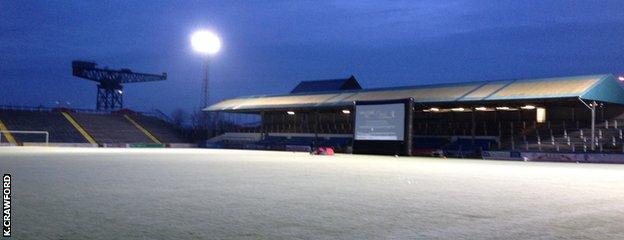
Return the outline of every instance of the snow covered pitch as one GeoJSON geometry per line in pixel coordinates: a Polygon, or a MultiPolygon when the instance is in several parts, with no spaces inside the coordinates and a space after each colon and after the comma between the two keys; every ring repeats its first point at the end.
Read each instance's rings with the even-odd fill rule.
{"type": "Polygon", "coordinates": [[[12,174],[12,231],[14,239],[562,239],[624,239],[624,165],[521,162],[348,155],[326,156],[312,156],[305,153],[197,149],[134,149],[5,147],[0,149],[0,173],[12,174]]]}

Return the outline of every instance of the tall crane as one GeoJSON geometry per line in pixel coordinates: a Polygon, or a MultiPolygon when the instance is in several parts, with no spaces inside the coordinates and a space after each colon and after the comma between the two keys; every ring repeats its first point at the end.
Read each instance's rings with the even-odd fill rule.
{"type": "Polygon", "coordinates": [[[112,70],[104,68],[98,68],[96,62],[80,61],[72,61],[72,68],[73,76],[94,81],[98,83],[97,88],[96,110],[114,110],[123,108],[123,84],[166,80],[168,74],[164,73],[160,75],[156,74],[138,73],[133,72],[129,69],[112,70]]]}

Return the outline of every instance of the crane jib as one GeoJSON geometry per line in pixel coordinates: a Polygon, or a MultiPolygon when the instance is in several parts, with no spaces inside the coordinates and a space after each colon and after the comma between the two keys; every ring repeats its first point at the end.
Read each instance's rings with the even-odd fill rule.
{"type": "Polygon", "coordinates": [[[98,93],[96,106],[97,110],[113,110],[123,108],[123,88],[122,84],[131,83],[149,82],[154,81],[162,81],[167,79],[167,74],[165,73],[160,74],[138,73],[126,68],[123,68],[119,70],[114,70],[106,68],[98,68],[96,63],[85,61],[72,61],[72,75],[81,78],[98,82],[98,93]]]}

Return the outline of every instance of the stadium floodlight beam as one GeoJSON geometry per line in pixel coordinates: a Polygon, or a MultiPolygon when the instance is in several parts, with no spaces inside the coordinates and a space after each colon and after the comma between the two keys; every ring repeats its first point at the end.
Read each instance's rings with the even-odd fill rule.
{"type": "Polygon", "coordinates": [[[210,31],[204,30],[197,30],[191,37],[191,43],[194,50],[206,57],[205,68],[205,74],[203,83],[201,108],[207,107],[209,103],[209,63],[211,58],[220,51],[221,47],[221,41],[219,37],[214,33],[210,31]]]}

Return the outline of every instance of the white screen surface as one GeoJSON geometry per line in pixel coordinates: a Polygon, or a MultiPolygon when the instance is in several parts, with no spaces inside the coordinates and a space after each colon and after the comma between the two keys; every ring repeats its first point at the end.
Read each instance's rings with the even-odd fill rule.
{"type": "Polygon", "coordinates": [[[405,103],[397,103],[395,104],[363,105],[356,105],[355,128],[355,140],[377,140],[400,141],[404,140],[405,112],[405,103]]]}

